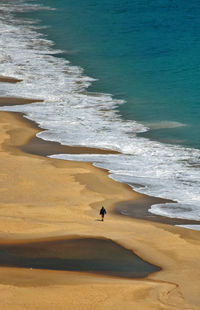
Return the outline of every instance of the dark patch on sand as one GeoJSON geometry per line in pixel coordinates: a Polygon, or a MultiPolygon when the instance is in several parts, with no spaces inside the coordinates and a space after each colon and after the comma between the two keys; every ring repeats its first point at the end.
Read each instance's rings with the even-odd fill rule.
{"type": "Polygon", "coordinates": [[[0,106],[6,106],[21,105],[28,104],[36,102],[43,102],[43,100],[39,99],[24,98],[16,97],[0,97],[0,106]]]}
{"type": "Polygon", "coordinates": [[[20,147],[21,150],[27,153],[33,154],[35,155],[46,156],[58,154],[115,154],[118,152],[106,150],[93,148],[76,146],[68,146],[62,145],[58,142],[46,141],[37,137],[34,137],[30,142],[25,145],[20,147]]]}
{"type": "Polygon", "coordinates": [[[151,206],[155,204],[174,203],[174,207],[176,206],[176,202],[170,200],[153,197],[143,195],[142,197],[136,200],[120,202],[115,205],[115,210],[118,214],[127,216],[139,219],[162,223],[166,224],[175,225],[183,225],[196,224],[200,224],[200,221],[189,220],[185,219],[169,218],[170,217],[161,216],[153,214],[148,211],[151,207],[151,206]]]}
{"type": "Polygon", "coordinates": [[[146,262],[141,259],[130,250],[126,249],[109,239],[97,238],[72,238],[74,239],[60,240],[48,240],[33,242],[23,242],[12,244],[6,244],[0,245],[0,266],[53,270],[86,272],[128,278],[142,278],[153,272],[159,271],[159,268],[146,262]]]}

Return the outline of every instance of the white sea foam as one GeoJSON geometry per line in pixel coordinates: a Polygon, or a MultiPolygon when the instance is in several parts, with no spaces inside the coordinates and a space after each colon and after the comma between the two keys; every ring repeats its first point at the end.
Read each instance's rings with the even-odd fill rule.
{"type": "Polygon", "coordinates": [[[176,226],[185,228],[189,229],[196,230],[200,231],[200,225],[176,225],[176,226]]]}
{"type": "Polygon", "coordinates": [[[183,127],[187,126],[188,125],[179,122],[173,121],[161,121],[157,122],[149,123],[144,124],[151,129],[163,129],[183,127]]]}
{"type": "Polygon", "coordinates": [[[115,100],[110,94],[89,93],[85,91],[94,79],[84,75],[82,69],[72,65],[64,58],[56,57],[56,54],[63,52],[53,48],[53,42],[46,39],[33,26],[32,21],[26,22],[13,16],[12,12],[21,12],[31,10],[44,9],[38,6],[24,5],[24,1],[1,1],[0,8],[0,75],[11,76],[24,80],[16,84],[0,83],[0,95],[26,97],[44,99],[44,101],[26,105],[3,107],[0,110],[9,111],[19,111],[25,113],[29,119],[36,121],[44,131],[37,135],[45,140],[56,141],[68,145],[75,145],[117,150],[123,154],[105,155],[80,154],[76,155],[55,155],[50,157],[70,160],[91,161],[97,166],[108,169],[112,178],[120,182],[128,183],[133,187],[137,184],[143,185],[136,187],[137,191],[151,195],[178,201],[178,204],[169,204],[153,206],[151,212],[169,217],[186,218],[195,220],[200,219],[200,151],[173,145],[169,145],[149,140],[145,138],[137,137],[137,133],[146,131],[148,127],[133,121],[123,120],[114,108],[124,101],[115,100]]]}

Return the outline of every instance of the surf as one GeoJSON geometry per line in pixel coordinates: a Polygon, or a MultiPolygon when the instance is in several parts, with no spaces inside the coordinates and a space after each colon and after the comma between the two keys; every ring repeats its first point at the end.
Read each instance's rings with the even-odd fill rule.
{"type": "MultiPolygon", "coordinates": [[[[1,47],[0,52],[1,57],[0,70],[2,75],[15,77],[24,81],[11,85],[4,82],[0,90],[1,95],[32,97],[45,100],[42,102],[37,102],[27,105],[0,107],[1,111],[24,112],[27,118],[33,120],[44,130],[37,136],[45,140],[56,141],[63,145],[83,146],[117,151],[121,154],[111,155],[83,154],[63,154],[51,155],[51,157],[65,160],[86,161],[91,162],[98,167],[107,169],[114,180],[128,184],[137,191],[149,195],[173,200],[178,202],[178,207],[173,209],[170,205],[158,205],[151,208],[151,212],[169,217],[186,218],[195,220],[199,219],[200,194],[199,190],[200,176],[199,172],[200,162],[200,150],[153,141],[147,138],[139,137],[138,134],[149,130],[148,126],[130,119],[124,119],[119,110],[125,105],[125,100],[116,98],[109,93],[87,91],[89,87],[95,82],[96,77],[87,76],[82,68],[71,64],[62,54],[62,50],[55,48],[53,42],[44,36],[35,20],[19,18],[16,12],[20,13],[41,10],[51,10],[51,8],[32,5],[22,1],[18,4],[14,1],[1,2],[2,13],[0,19],[2,32],[0,38],[1,47]]],[[[164,125],[180,127],[183,123],[176,123],[172,122],[164,125]]],[[[164,123],[158,124],[156,125],[162,127],[164,123]]]]}

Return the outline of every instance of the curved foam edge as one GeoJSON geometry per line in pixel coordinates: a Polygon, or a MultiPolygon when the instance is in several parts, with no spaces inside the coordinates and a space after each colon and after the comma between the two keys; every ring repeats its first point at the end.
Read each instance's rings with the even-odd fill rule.
{"type": "Polygon", "coordinates": [[[175,225],[175,226],[184,228],[193,230],[200,231],[200,225],[175,225]]]}
{"type": "Polygon", "coordinates": [[[152,130],[159,129],[167,129],[174,128],[185,127],[188,125],[186,124],[174,121],[159,121],[161,122],[145,123],[143,124],[152,130]]]}

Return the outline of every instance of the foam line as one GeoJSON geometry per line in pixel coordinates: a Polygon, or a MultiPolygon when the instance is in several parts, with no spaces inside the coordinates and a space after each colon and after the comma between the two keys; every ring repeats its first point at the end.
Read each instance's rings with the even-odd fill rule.
{"type": "MultiPolygon", "coordinates": [[[[134,121],[122,119],[116,109],[123,101],[117,100],[108,94],[87,92],[87,88],[95,79],[85,75],[83,69],[70,63],[64,58],[54,56],[62,51],[53,48],[53,42],[43,37],[38,28],[35,20],[25,20],[19,19],[12,13],[49,9],[25,3],[24,1],[1,1],[0,24],[1,29],[0,38],[0,71],[3,76],[11,76],[23,81],[16,84],[4,84],[2,88],[0,85],[0,96],[7,96],[22,97],[43,99],[45,102],[37,102],[27,105],[0,107],[2,111],[24,112],[27,118],[35,121],[45,130],[37,135],[44,140],[59,142],[64,145],[79,146],[84,146],[93,148],[110,149],[122,152],[118,155],[57,155],[52,157],[69,160],[91,161],[95,165],[109,170],[111,177],[117,181],[132,184],[139,184],[144,185],[136,190],[149,195],[175,200],[180,204],[175,210],[173,205],[159,205],[152,207],[151,212],[170,217],[187,218],[197,220],[200,216],[200,150],[186,148],[176,145],[171,145],[152,141],[146,138],[138,137],[136,133],[145,132],[148,128],[134,121]]],[[[180,124],[171,123],[170,126],[179,126],[180,124]]]]}

